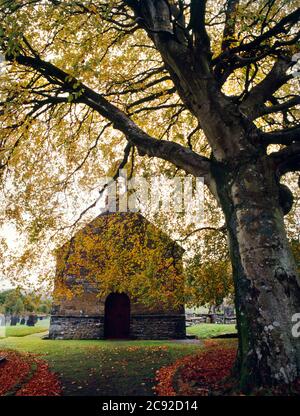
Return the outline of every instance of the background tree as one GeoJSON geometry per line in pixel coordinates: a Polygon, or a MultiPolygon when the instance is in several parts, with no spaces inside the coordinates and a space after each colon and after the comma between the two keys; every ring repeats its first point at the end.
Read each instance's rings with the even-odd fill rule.
{"type": "Polygon", "coordinates": [[[40,313],[49,314],[51,309],[51,299],[36,293],[27,293],[18,288],[16,289],[11,289],[4,291],[0,292],[0,306],[3,312],[8,315],[14,315],[18,316],[22,315],[26,315],[33,312],[36,314],[40,313]]]}
{"type": "Polygon", "coordinates": [[[29,313],[31,313],[37,310],[38,306],[38,303],[36,299],[36,296],[30,293],[24,299],[24,304],[25,310],[29,313]]]}
{"type": "Polygon", "coordinates": [[[8,296],[10,294],[14,292],[14,289],[10,289],[8,290],[7,290],[0,292],[0,305],[3,305],[5,303],[6,299],[8,296]]]}
{"type": "Polygon", "coordinates": [[[199,236],[193,246],[193,250],[196,254],[187,260],[186,269],[186,296],[188,305],[193,306],[204,306],[206,305],[211,307],[220,306],[225,299],[231,298],[234,290],[233,286],[232,271],[228,249],[225,243],[226,239],[226,235],[223,231],[219,232],[215,230],[203,230],[201,236],[201,246],[197,247],[199,243],[199,236]]]}
{"type": "Polygon", "coordinates": [[[51,307],[52,303],[51,300],[47,300],[43,301],[40,305],[38,309],[38,312],[43,313],[41,314],[49,315],[51,311],[51,307]]]}
{"type": "Polygon", "coordinates": [[[24,304],[21,298],[18,298],[14,306],[14,314],[18,316],[20,316],[24,311],[24,304]]]}
{"type": "Polygon", "coordinates": [[[18,312],[21,307],[22,299],[20,298],[20,294],[19,290],[7,290],[7,291],[1,293],[0,303],[1,301],[5,315],[18,315],[18,312]]]}
{"type": "Polygon", "coordinates": [[[108,161],[113,168],[127,164],[149,175],[162,170],[173,176],[179,171],[195,176],[203,176],[206,184],[222,208],[226,223],[235,289],[235,301],[238,320],[239,350],[236,368],[242,388],[247,389],[253,386],[293,382],[300,374],[300,343],[291,334],[291,317],[300,310],[300,285],[295,263],[286,235],[283,216],[291,210],[293,197],[288,187],[281,184],[283,175],[300,170],[298,81],[293,72],[293,57],[299,50],[299,9],[296,1],[276,0],[230,0],[224,1],[180,0],[75,1],[37,1],[25,2],[8,0],[1,3],[1,48],[7,62],[1,80],[1,156],[2,176],[6,183],[5,214],[26,231],[28,243],[19,261],[21,267],[33,260],[34,249],[41,256],[41,245],[36,243],[46,236],[48,230],[64,225],[60,208],[65,194],[79,187],[98,191],[96,177],[109,172],[108,161]],[[126,149],[120,163],[121,147],[126,149]]]}

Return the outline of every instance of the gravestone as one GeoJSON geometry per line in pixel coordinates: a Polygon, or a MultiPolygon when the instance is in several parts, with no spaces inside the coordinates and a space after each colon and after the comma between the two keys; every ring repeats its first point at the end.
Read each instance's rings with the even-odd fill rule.
{"type": "Polygon", "coordinates": [[[32,328],[34,326],[36,322],[35,317],[34,315],[30,315],[28,318],[27,322],[26,323],[27,326],[31,326],[32,328]]]}
{"type": "Polygon", "coordinates": [[[14,316],[11,317],[10,326],[16,326],[18,322],[18,317],[14,316]]]}

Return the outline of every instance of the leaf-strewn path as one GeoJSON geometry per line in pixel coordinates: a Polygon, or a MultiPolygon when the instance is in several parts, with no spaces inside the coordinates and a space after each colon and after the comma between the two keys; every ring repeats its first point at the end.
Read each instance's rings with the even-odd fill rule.
{"type": "Polygon", "coordinates": [[[0,395],[33,396],[56,396],[61,395],[62,391],[60,383],[57,376],[49,370],[49,366],[48,363],[31,354],[18,353],[18,352],[8,350],[4,351],[0,351],[0,355],[5,358],[5,361],[1,363],[0,374],[0,395]]]}

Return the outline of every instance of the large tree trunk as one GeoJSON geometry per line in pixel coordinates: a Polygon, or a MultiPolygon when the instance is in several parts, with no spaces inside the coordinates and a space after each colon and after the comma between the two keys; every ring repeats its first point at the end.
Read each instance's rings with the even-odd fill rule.
{"type": "Polygon", "coordinates": [[[222,166],[220,173],[217,166],[214,173],[219,197],[226,218],[229,237],[229,243],[234,275],[236,308],[239,338],[239,347],[236,368],[240,378],[241,388],[248,390],[255,386],[283,384],[291,384],[300,374],[300,339],[292,336],[292,316],[300,311],[300,284],[294,260],[289,248],[283,221],[283,214],[280,204],[279,187],[274,174],[274,170],[265,155],[243,161],[235,169],[222,166]]]}

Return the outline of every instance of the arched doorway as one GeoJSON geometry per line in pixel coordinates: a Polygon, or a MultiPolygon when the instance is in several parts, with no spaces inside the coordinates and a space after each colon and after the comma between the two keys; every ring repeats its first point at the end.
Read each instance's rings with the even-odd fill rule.
{"type": "Polygon", "coordinates": [[[128,338],[130,333],[130,301],[128,296],[124,293],[112,293],[106,298],[105,307],[105,311],[104,334],[105,338],[124,339],[128,338]]]}

